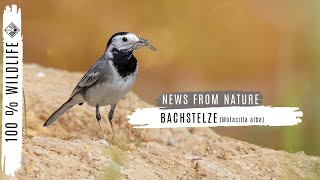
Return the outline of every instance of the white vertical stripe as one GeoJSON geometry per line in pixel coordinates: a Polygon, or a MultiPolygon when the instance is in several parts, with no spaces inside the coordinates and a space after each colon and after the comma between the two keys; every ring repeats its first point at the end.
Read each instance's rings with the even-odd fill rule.
{"type": "Polygon", "coordinates": [[[12,7],[7,6],[4,11],[3,18],[3,36],[4,42],[3,46],[4,50],[3,55],[3,90],[2,119],[2,154],[1,156],[2,160],[1,164],[2,168],[7,175],[14,175],[14,172],[18,170],[21,166],[22,144],[22,79],[23,81],[22,74],[23,76],[22,69],[23,65],[22,56],[23,56],[21,28],[21,8],[17,9],[17,5],[12,5],[12,7]],[[9,25],[10,23],[14,23],[19,29],[19,31],[14,37],[10,37],[5,30],[9,25]],[[8,88],[7,86],[17,87],[17,93],[11,94],[6,94],[8,88]],[[12,44],[19,44],[15,47],[13,46],[10,47],[6,46],[12,44]],[[18,53],[9,53],[5,51],[18,51],[18,53]],[[6,56],[18,56],[18,58],[9,58],[6,56]],[[7,78],[16,76],[17,74],[19,78],[7,78]],[[7,83],[9,82],[13,82],[15,81],[19,83],[7,83]],[[17,125],[16,129],[14,126],[15,122],[17,125]],[[11,135],[15,133],[16,131],[18,135],[11,135]],[[18,72],[14,72],[17,67],[18,72]],[[11,72],[7,72],[7,70],[11,70],[11,72]],[[13,63],[18,62],[18,65],[13,63]],[[10,110],[11,107],[15,110],[10,110]]]}

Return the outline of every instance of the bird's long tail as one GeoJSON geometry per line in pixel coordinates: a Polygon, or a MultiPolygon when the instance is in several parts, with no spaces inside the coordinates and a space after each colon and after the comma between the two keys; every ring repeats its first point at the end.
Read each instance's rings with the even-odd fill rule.
{"type": "Polygon", "coordinates": [[[70,100],[66,102],[63,105],[53,113],[44,124],[43,126],[48,126],[52,124],[56,121],[67,111],[75,105],[75,103],[70,100]]]}

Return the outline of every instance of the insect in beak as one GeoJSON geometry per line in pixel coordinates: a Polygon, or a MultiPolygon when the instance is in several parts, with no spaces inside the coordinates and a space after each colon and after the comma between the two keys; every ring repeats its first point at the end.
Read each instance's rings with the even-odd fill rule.
{"type": "Polygon", "coordinates": [[[157,50],[153,45],[149,44],[148,40],[147,40],[143,38],[139,38],[139,39],[138,43],[142,45],[139,46],[145,46],[149,47],[152,51],[156,51],[157,50]]]}
{"type": "MultiPolygon", "coordinates": [[[[149,41],[143,38],[139,38],[139,41],[138,41],[133,45],[131,50],[133,50],[133,51],[138,49],[144,46],[145,46],[149,47],[152,51],[156,51],[157,49],[152,45],[147,42],[149,41]]],[[[132,54],[128,57],[128,61],[130,59],[133,53],[131,53],[132,54]]]]}

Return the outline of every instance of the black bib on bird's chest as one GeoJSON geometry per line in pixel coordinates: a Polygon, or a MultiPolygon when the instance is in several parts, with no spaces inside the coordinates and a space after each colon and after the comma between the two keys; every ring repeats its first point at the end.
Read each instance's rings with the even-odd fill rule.
{"type": "Polygon", "coordinates": [[[112,50],[113,56],[112,60],[115,67],[120,76],[124,78],[130,75],[136,71],[137,65],[137,60],[132,53],[133,52],[123,52],[116,49],[114,49],[112,50]]]}

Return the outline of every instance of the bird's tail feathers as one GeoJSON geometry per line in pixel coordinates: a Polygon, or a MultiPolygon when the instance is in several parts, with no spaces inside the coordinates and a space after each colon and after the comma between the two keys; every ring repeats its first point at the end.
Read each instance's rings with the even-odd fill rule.
{"type": "Polygon", "coordinates": [[[48,126],[52,124],[56,121],[67,111],[75,105],[75,103],[71,101],[71,98],[70,100],[66,102],[58,109],[52,114],[44,124],[43,126],[48,126]]]}

